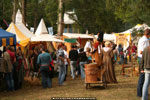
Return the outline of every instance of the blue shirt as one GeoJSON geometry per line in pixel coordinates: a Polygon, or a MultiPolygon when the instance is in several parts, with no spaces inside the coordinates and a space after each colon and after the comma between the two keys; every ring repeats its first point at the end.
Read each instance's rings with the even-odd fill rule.
{"type": "Polygon", "coordinates": [[[37,64],[42,65],[49,65],[52,60],[50,54],[46,52],[44,53],[42,53],[38,55],[37,64]]]}

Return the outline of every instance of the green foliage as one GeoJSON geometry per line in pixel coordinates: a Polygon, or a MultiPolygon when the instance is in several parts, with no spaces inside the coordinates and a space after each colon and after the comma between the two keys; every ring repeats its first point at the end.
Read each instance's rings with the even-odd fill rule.
{"type": "Polygon", "coordinates": [[[97,33],[98,31],[109,32],[115,32],[120,30],[123,24],[121,20],[117,19],[116,18],[115,14],[113,13],[114,9],[110,6],[110,2],[107,0],[73,0],[69,1],[66,1],[65,10],[67,11],[72,10],[74,9],[76,16],[77,14],[78,20],[76,22],[79,26],[81,30],[81,32],[86,32],[84,31],[89,30],[90,33],[97,33]]]}
{"type": "Polygon", "coordinates": [[[45,24],[49,24],[47,20],[46,19],[48,18],[45,18],[46,15],[44,9],[42,8],[45,8],[45,3],[43,2],[38,2],[38,0],[29,0],[27,3],[27,19],[26,17],[27,23],[28,25],[33,27],[33,25],[36,29],[42,17],[43,18],[45,19],[43,20],[47,23],[45,24]]]}
{"type": "Polygon", "coordinates": [[[0,19],[1,25],[0,26],[2,26],[5,30],[6,26],[3,22],[3,19],[5,19],[9,25],[10,21],[11,23],[12,13],[12,9],[13,7],[12,0],[1,0],[0,3],[0,19]]]}
{"type": "MultiPolygon", "coordinates": [[[[87,30],[91,33],[97,33],[98,31],[107,32],[120,32],[132,27],[137,24],[141,24],[145,23],[149,25],[150,25],[150,4],[149,0],[63,0],[64,4],[64,9],[62,9],[63,12],[72,11],[74,11],[77,16],[78,20],[75,19],[73,15],[69,16],[75,21],[77,25],[80,29],[81,33],[85,33],[86,29],[87,30]]],[[[50,26],[54,27],[54,32],[57,33],[57,29],[58,9],[58,0],[27,0],[26,17],[27,24],[30,26],[34,26],[36,28],[42,17],[44,20],[46,24],[46,26],[50,26]]],[[[0,21],[1,23],[4,18],[8,23],[10,23],[12,19],[13,5],[14,0],[1,0],[0,7],[0,21]]],[[[19,3],[22,0],[17,0],[17,9],[20,8],[19,3]]],[[[3,26],[2,23],[1,26],[3,26]]]]}
{"type": "MultiPolygon", "coordinates": [[[[111,3],[115,9],[115,12],[114,13],[116,14],[117,18],[119,18],[125,22],[131,23],[133,25],[137,24],[141,24],[145,23],[150,25],[150,15],[149,17],[150,13],[150,4],[149,0],[113,0],[114,1],[111,3]]],[[[113,1],[111,0],[109,0],[111,1],[113,1]]]]}
{"type": "Polygon", "coordinates": [[[50,23],[50,25],[54,28],[55,34],[57,29],[57,25],[58,11],[58,0],[46,0],[45,3],[45,8],[44,8],[46,15],[47,19],[50,23]]]}

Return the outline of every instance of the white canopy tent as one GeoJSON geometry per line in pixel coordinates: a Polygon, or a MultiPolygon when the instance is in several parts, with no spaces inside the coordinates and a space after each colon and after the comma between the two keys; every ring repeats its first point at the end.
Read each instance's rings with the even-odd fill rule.
{"type": "Polygon", "coordinates": [[[49,34],[48,33],[46,26],[43,19],[42,18],[37,29],[35,33],[35,37],[31,37],[31,42],[41,42],[39,41],[46,42],[63,42],[63,41],[54,37],[49,34]]]}
{"type": "Polygon", "coordinates": [[[25,47],[29,42],[30,40],[30,38],[26,37],[21,31],[21,29],[20,31],[14,23],[11,23],[7,29],[7,31],[12,33],[17,35],[16,36],[17,41],[20,45],[25,47]]]}
{"type": "Polygon", "coordinates": [[[46,34],[48,34],[48,32],[45,24],[43,18],[42,18],[37,29],[35,33],[35,35],[46,34]]]}
{"type": "Polygon", "coordinates": [[[31,32],[29,30],[22,22],[22,15],[19,9],[18,10],[16,14],[16,19],[15,24],[20,31],[27,37],[30,38],[34,36],[35,35],[31,32]]]}
{"type": "Polygon", "coordinates": [[[39,34],[41,35],[36,35],[36,36],[31,38],[31,41],[34,42],[41,42],[39,41],[46,42],[64,42],[62,40],[55,38],[48,34],[39,34]]]}
{"type": "Polygon", "coordinates": [[[84,38],[87,39],[85,38],[93,39],[93,36],[92,36],[85,34],[73,33],[63,33],[63,35],[69,38],[79,39],[77,38],[81,37],[79,38],[84,39],[84,38]]]}
{"type": "Polygon", "coordinates": [[[127,30],[123,32],[119,32],[122,33],[132,33],[133,30],[144,30],[148,28],[149,30],[150,28],[148,25],[144,24],[138,24],[132,28],[127,30]]]}
{"type": "Polygon", "coordinates": [[[15,23],[22,23],[22,15],[20,11],[20,10],[19,8],[16,14],[16,18],[15,23]]]}
{"type": "Polygon", "coordinates": [[[17,23],[16,25],[19,30],[27,37],[30,38],[36,36],[30,31],[29,30],[23,23],[17,23]]]}

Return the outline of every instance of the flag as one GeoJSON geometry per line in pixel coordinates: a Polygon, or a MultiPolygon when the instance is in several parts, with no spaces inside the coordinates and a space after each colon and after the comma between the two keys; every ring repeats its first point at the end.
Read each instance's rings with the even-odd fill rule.
{"type": "Polygon", "coordinates": [[[48,27],[48,31],[50,35],[51,35],[55,34],[53,32],[53,27],[48,27]]]}

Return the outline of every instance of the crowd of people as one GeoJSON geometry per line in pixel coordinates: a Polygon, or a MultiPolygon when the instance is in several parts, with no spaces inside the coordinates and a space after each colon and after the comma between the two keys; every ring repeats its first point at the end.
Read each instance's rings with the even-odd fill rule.
{"type": "Polygon", "coordinates": [[[137,55],[137,48],[135,44],[136,43],[132,43],[132,45],[129,45],[128,48],[127,47],[124,51],[122,45],[119,45],[118,48],[118,53],[117,53],[119,57],[120,61],[117,63],[122,64],[128,64],[126,63],[131,62],[131,59],[132,57],[137,55]]]}
{"type": "MultiPolygon", "coordinates": [[[[1,79],[4,78],[6,79],[7,89],[9,91],[13,91],[21,88],[23,83],[23,76],[24,78],[23,71],[23,63],[22,65],[23,61],[23,55],[21,51],[21,49],[19,46],[16,50],[16,51],[15,53],[15,48],[12,46],[8,46],[4,48],[3,52],[0,53],[3,53],[3,58],[1,58],[0,73],[1,79]]],[[[2,85],[2,80],[1,82],[1,87],[2,85]]]]}
{"type": "Polygon", "coordinates": [[[85,64],[93,63],[95,58],[92,57],[93,53],[93,51],[97,50],[99,54],[98,55],[102,60],[102,64],[100,65],[106,68],[106,81],[109,83],[117,83],[117,79],[115,73],[115,67],[114,65],[117,61],[118,56],[120,60],[118,63],[121,64],[126,64],[127,62],[131,62],[131,57],[137,54],[138,54],[138,60],[140,67],[140,77],[138,82],[137,95],[143,99],[141,100],[147,100],[148,96],[148,86],[150,82],[149,68],[150,60],[149,62],[150,57],[149,54],[150,49],[149,44],[150,30],[146,29],[144,33],[144,35],[139,41],[138,46],[138,50],[134,43],[131,45],[125,50],[123,49],[122,45],[117,46],[112,42],[107,42],[99,44],[95,43],[89,43],[93,45],[91,46],[86,46],[86,48],[81,46],[77,47],[76,45],[72,45],[70,50],[68,54],[67,49],[67,47],[62,43],[59,44],[57,49],[56,51],[52,53],[47,50],[45,46],[41,44],[36,46],[31,50],[29,50],[29,53],[25,55],[22,51],[20,47],[6,46],[1,54],[0,76],[0,85],[2,82],[2,78],[6,80],[5,81],[7,85],[7,90],[9,91],[13,91],[21,88],[23,83],[24,77],[27,76],[31,76],[31,78],[35,77],[40,78],[40,74],[41,76],[41,80],[43,89],[44,88],[51,88],[52,86],[52,81],[53,75],[49,75],[53,72],[53,68],[56,64],[58,68],[58,86],[67,85],[63,82],[67,80],[67,76],[70,75],[72,79],[76,79],[76,75],[81,75],[81,79],[85,79],[85,64]],[[70,68],[70,73],[69,70],[69,66],[70,68]]]}
{"type": "MultiPolygon", "coordinates": [[[[62,43],[60,43],[56,51],[52,53],[49,52],[44,45],[41,44],[34,47],[32,48],[34,49],[29,50],[27,54],[22,53],[20,46],[16,48],[12,46],[8,46],[3,50],[2,54],[0,71],[1,73],[1,80],[2,78],[6,80],[7,88],[8,91],[13,91],[21,88],[23,83],[24,77],[29,77],[29,75],[33,81],[34,76],[35,77],[40,78],[41,75],[42,88],[51,88],[52,86],[52,81],[53,75],[50,75],[50,69],[57,65],[58,71],[59,72],[58,77],[58,84],[59,86],[63,85],[67,85],[63,82],[66,81],[68,74],[67,76],[68,72],[73,80],[77,77],[75,76],[81,75],[81,79],[85,79],[85,72],[84,68],[85,68],[84,64],[92,63],[94,58],[92,58],[92,51],[95,49],[96,51],[96,48],[89,48],[90,47],[85,48],[74,45],[71,46],[71,50],[67,54],[67,49],[65,45],[62,43]],[[70,68],[70,74],[69,71],[69,66],[70,68]]],[[[114,60],[113,50],[115,50],[116,49],[112,49],[111,44],[111,42],[107,42],[105,43],[106,47],[102,49],[103,57],[103,61],[111,64],[105,64],[106,66],[109,65],[107,69],[111,70],[107,77],[108,78],[108,82],[117,82],[116,78],[113,63],[114,65],[114,60]],[[109,53],[113,54],[110,58],[109,53]],[[109,51],[107,48],[111,48],[109,51]],[[105,59],[109,59],[108,61],[105,59]]]]}

